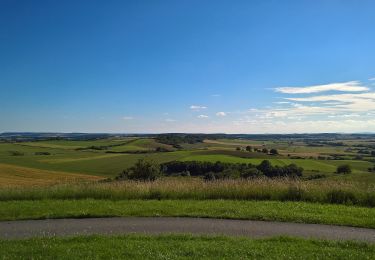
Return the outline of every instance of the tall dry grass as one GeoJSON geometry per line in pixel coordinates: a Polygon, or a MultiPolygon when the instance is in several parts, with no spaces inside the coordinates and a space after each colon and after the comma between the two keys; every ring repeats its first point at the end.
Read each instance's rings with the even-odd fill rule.
{"type": "Polygon", "coordinates": [[[332,181],[307,182],[305,181],[285,179],[270,179],[264,178],[249,180],[222,180],[210,182],[206,182],[200,179],[180,178],[182,179],[163,179],[152,182],[122,181],[117,182],[87,183],[56,185],[48,187],[0,188],[0,200],[4,201],[13,200],[70,199],[108,199],[113,200],[136,199],[187,199],[200,200],[213,199],[248,200],[304,201],[309,202],[346,204],[375,207],[375,186],[356,183],[332,181]]]}

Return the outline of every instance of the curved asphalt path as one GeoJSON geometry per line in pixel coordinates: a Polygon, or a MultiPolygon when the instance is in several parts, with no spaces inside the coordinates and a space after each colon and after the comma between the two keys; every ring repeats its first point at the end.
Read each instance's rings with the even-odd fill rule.
{"type": "Polygon", "coordinates": [[[308,238],[315,238],[341,240],[356,240],[370,242],[375,242],[375,229],[358,228],[350,227],[328,225],[278,222],[273,222],[241,220],[198,218],[166,217],[131,217],[121,218],[118,217],[114,218],[102,218],[68,219],[30,220],[18,221],[0,221],[0,238],[5,239],[14,239],[47,236],[61,236],[84,235],[97,234],[114,235],[134,233],[149,234],[182,233],[214,235],[220,235],[243,236],[255,238],[261,238],[284,235],[308,238]]]}

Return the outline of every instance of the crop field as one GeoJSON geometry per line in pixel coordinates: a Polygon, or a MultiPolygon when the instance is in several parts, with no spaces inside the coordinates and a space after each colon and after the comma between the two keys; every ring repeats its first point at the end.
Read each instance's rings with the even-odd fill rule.
{"type": "MultiPolygon", "coordinates": [[[[373,167],[374,163],[367,157],[361,160],[353,157],[358,145],[364,145],[364,141],[347,140],[346,143],[353,146],[333,146],[311,147],[300,141],[291,142],[270,140],[269,141],[230,139],[205,140],[201,143],[187,144],[181,144],[181,149],[176,149],[172,145],[157,142],[155,138],[145,138],[126,137],[122,138],[108,138],[93,140],[47,140],[27,142],[0,143],[0,163],[45,171],[51,171],[108,177],[114,177],[127,168],[131,166],[140,158],[146,158],[161,163],[175,160],[186,161],[201,161],[214,162],[218,161],[232,163],[249,163],[257,165],[267,158],[273,165],[284,166],[292,163],[304,168],[306,177],[318,173],[325,174],[327,178],[340,179],[342,178],[369,182],[375,182],[375,174],[369,173],[367,169],[373,167]],[[279,155],[269,155],[257,152],[249,152],[242,150],[249,145],[255,148],[279,148],[279,155]],[[353,168],[353,173],[348,176],[335,176],[337,165],[348,164],[353,168]],[[318,156],[336,156],[337,154],[345,156],[343,160],[329,160],[317,159],[318,156]],[[155,152],[157,149],[163,149],[163,152],[155,152]],[[242,151],[235,151],[240,147],[242,151]]],[[[0,172],[4,184],[9,177],[9,183],[14,182],[4,170],[0,172]]]]}
{"type": "Polygon", "coordinates": [[[65,172],[53,171],[37,169],[5,164],[0,163],[0,187],[5,186],[20,186],[49,185],[64,182],[90,181],[100,180],[102,178],[94,176],[85,174],[77,174],[65,172]]]}

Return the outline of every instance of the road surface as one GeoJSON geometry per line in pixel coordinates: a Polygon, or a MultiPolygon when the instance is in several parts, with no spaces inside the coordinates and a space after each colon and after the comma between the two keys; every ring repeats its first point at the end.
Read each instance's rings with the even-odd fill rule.
{"type": "Polygon", "coordinates": [[[143,234],[189,233],[194,234],[219,235],[242,236],[257,238],[263,238],[282,235],[309,238],[316,238],[342,240],[356,240],[370,242],[375,242],[375,229],[369,229],[328,225],[278,222],[273,222],[241,220],[198,218],[162,217],[129,217],[123,218],[117,217],[115,218],[100,218],[66,219],[33,220],[13,221],[0,221],[0,238],[5,239],[10,239],[27,238],[41,236],[64,236],[98,234],[113,235],[136,233],[143,234]]]}

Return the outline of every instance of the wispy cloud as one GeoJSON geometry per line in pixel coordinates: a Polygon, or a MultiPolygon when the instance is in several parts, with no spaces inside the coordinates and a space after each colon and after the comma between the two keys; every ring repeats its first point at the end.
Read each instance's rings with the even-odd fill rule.
{"type": "Polygon", "coordinates": [[[202,115],[204,114],[197,116],[197,118],[203,119],[204,118],[208,118],[208,116],[206,115],[202,115]]]}
{"type": "Polygon", "coordinates": [[[130,120],[135,119],[131,116],[125,116],[121,118],[124,120],[130,120]]]}
{"type": "Polygon", "coordinates": [[[370,89],[367,87],[362,85],[361,82],[357,81],[348,81],[350,82],[336,83],[332,83],[323,85],[319,85],[300,87],[280,87],[275,89],[277,93],[278,92],[288,94],[308,94],[322,92],[331,91],[352,92],[360,92],[367,91],[370,89]]]}
{"type": "Polygon", "coordinates": [[[169,118],[165,119],[166,122],[176,122],[176,120],[169,118]]]}
{"type": "MultiPolygon", "coordinates": [[[[342,125],[341,120],[356,118],[358,122],[362,120],[364,122],[372,119],[372,116],[375,112],[375,92],[361,83],[362,82],[352,81],[346,83],[335,83],[324,85],[307,87],[303,88],[283,89],[283,93],[291,94],[287,97],[284,97],[284,101],[274,102],[275,105],[271,107],[250,109],[237,121],[243,124],[245,122],[257,122],[262,125],[275,124],[275,119],[280,125],[298,122],[322,122],[325,120],[331,124],[337,120],[337,126],[342,125]],[[336,94],[320,95],[317,94],[313,95],[296,97],[294,94],[309,94],[321,92],[335,89],[336,94]],[[343,91],[348,91],[353,93],[339,93],[343,91]]],[[[325,131],[326,125],[321,124],[321,131],[325,131]]],[[[310,131],[306,123],[306,132],[310,131]]],[[[280,88],[274,91],[281,92],[280,88]]],[[[341,131],[338,127],[336,131],[341,131]]],[[[301,123],[298,127],[302,127],[301,123]]]]}
{"type": "Polygon", "coordinates": [[[204,109],[208,109],[207,108],[206,106],[196,105],[191,105],[190,108],[192,110],[199,111],[204,109]]]}
{"type": "Polygon", "coordinates": [[[367,79],[370,81],[375,81],[375,77],[373,77],[371,78],[367,79]]]}
{"type": "Polygon", "coordinates": [[[228,114],[225,112],[218,112],[217,111],[216,116],[220,117],[224,117],[228,114]]]}

